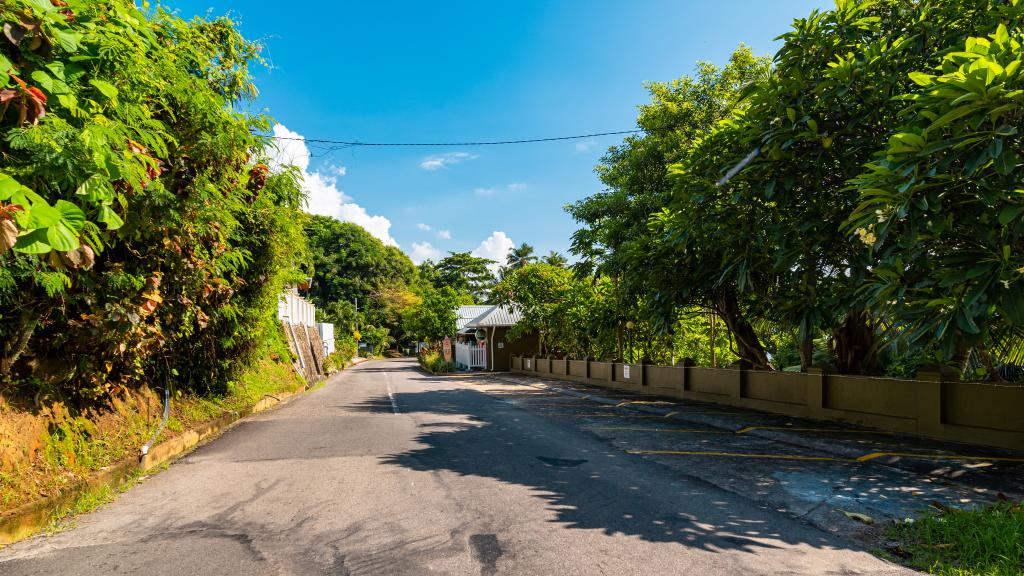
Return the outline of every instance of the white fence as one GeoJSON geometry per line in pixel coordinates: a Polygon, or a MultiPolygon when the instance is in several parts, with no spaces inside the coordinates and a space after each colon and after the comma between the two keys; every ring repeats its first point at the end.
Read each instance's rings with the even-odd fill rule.
{"type": "Polygon", "coordinates": [[[278,304],[278,319],[292,324],[312,327],[315,326],[315,307],[309,302],[293,291],[287,291],[281,294],[278,304]]]}
{"type": "Polygon", "coordinates": [[[479,368],[486,369],[486,348],[479,346],[472,346],[465,344],[455,343],[456,363],[460,366],[468,369],[479,368]]]}

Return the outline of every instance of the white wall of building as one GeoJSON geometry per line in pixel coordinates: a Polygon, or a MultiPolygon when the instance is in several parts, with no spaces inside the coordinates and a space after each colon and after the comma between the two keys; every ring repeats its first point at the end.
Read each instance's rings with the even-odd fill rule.
{"type": "Polygon", "coordinates": [[[281,294],[278,304],[278,319],[296,325],[301,325],[311,327],[316,326],[315,317],[315,309],[314,305],[297,294],[296,290],[290,290],[281,294]]]}
{"type": "Polygon", "coordinates": [[[325,350],[325,356],[335,352],[334,325],[330,323],[318,323],[316,326],[325,350]]]}

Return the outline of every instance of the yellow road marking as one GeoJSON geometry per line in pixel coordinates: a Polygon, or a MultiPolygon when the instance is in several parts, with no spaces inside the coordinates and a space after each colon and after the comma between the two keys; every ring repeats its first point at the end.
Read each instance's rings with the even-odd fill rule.
{"type": "Polygon", "coordinates": [[[612,430],[635,431],[665,432],[678,433],[696,433],[719,434],[733,434],[729,431],[723,431],[699,429],[660,429],[652,428],[630,427],[594,427],[593,430],[612,430]]]}
{"type": "Polygon", "coordinates": [[[1004,457],[992,457],[977,455],[935,454],[913,453],[887,452],[876,452],[862,455],[856,459],[860,463],[887,456],[929,460],[982,460],[997,461],[1024,462],[1024,458],[1004,457]]]}
{"type": "Polygon", "coordinates": [[[548,413],[547,416],[574,417],[599,417],[622,418],[640,419],[643,418],[661,418],[661,416],[651,415],[614,414],[603,413],[593,414],[560,413],[548,413]]]}
{"type": "Polygon", "coordinates": [[[817,433],[828,433],[832,432],[853,433],[873,434],[894,435],[890,432],[877,430],[854,430],[832,429],[810,428],[801,428],[781,426],[751,426],[736,431],[735,434],[743,434],[755,430],[778,430],[817,433]]]}
{"type": "Polygon", "coordinates": [[[615,406],[620,407],[630,405],[675,405],[675,403],[666,401],[623,401],[615,406]]]}
{"type": "Polygon", "coordinates": [[[705,451],[682,451],[660,450],[627,450],[626,452],[630,454],[645,455],[685,455],[729,457],[763,459],[783,459],[809,461],[855,462],[852,460],[839,458],[811,456],[778,454],[760,454],[705,451]]]}
{"type": "Polygon", "coordinates": [[[570,402],[563,403],[546,403],[548,404],[532,403],[524,404],[524,406],[544,408],[553,408],[557,407],[566,408],[573,408],[577,407],[582,408],[607,409],[614,409],[615,406],[598,405],[590,404],[581,406],[570,402]]]}

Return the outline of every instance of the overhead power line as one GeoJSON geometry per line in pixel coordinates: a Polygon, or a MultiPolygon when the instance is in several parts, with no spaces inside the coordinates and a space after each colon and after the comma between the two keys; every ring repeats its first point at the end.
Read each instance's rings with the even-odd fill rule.
{"type": "Polygon", "coordinates": [[[266,135],[265,137],[277,140],[300,141],[308,143],[336,145],[350,147],[360,146],[365,147],[453,147],[486,146],[536,143],[583,139],[605,136],[625,135],[645,132],[641,129],[633,129],[633,130],[617,131],[555,137],[523,139],[515,140],[481,141],[449,142],[371,142],[334,140],[266,135]]]}

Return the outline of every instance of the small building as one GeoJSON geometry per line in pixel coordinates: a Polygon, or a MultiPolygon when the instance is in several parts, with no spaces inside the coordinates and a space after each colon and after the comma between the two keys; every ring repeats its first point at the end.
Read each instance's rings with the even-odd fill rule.
{"type": "Polygon", "coordinates": [[[334,324],[330,323],[317,323],[316,325],[324,350],[325,357],[335,352],[334,324]]]}
{"type": "Polygon", "coordinates": [[[509,330],[522,319],[521,311],[513,307],[493,305],[476,305],[472,306],[461,306],[457,311],[457,333],[453,339],[456,364],[464,370],[481,369],[489,371],[509,371],[511,367],[511,355],[535,355],[539,349],[539,339],[536,333],[527,334],[515,339],[509,339],[507,335],[509,330]]]}

